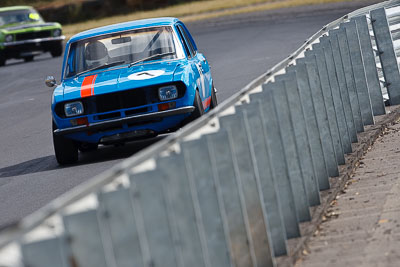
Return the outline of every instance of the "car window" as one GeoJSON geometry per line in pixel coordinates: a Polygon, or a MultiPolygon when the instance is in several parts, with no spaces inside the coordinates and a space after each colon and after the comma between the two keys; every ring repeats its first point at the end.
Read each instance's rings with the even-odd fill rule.
{"type": "Polygon", "coordinates": [[[176,40],[175,35],[171,27],[166,26],[160,27],[152,27],[116,33],[85,39],[72,43],[70,49],[68,56],[66,72],[66,77],[70,77],[77,74],[88,71],[99,66],[112,64],[115,66],[143,60],[164,60],[169,59],[182,58],[183,56],[180,46],[176,46],[176,40]]]}
{"type": "Polygon", "coordinates": [[[0,26],[17,24],[30,23],[28,22],[42,21],[42,19],[38,13],[34,10],[30,9],[24,9],[20,10],[6,11],[0,12],[0,26]]]}
{"type": "Polygon", "coordinates": [[[190,52],[190,56],[193,57],[195,56],[195,52],[196,53],[194,48],[190,40],[190,39],[187,34],[183,27],[180,25],[178,25],[178,28],[181,34],[184,38],[183,38],[185,42],[185,43],[188,48],[190,52]]]}
{"type": "Polygon", "coordinates": [[[177,26],[177,31],[180,37],[180,38],[182,41],[184,48],[185,51],[189,58],[192,57],[192,54],[190,50],[186,40],[182,32],[180,27],[179,26],[178,24],[177,26]]]}
{"type": "Polygon", "coordinates": [[[189,48],[192,54],[192,56],[196,55],[196,49],[193,43],[192,44],[192,40],[189,35],[189,34],[186,29],[182,25],[178,25],[180,29],[185,37],[185,39],[189,46],[189,48]]]}

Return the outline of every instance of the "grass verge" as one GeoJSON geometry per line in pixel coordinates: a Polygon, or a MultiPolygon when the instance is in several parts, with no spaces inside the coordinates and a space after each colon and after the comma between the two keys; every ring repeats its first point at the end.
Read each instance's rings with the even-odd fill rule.
{"type": "Polygon", "coordinates": [[[72,24],[64,26],[64,33],[68,38],[77,33],[88,29],[122,22],[147,18],[168,16],[173,17],[178,17],[185,22],[208,19],[224,16],[260,11],[299,6],[319,4],[334,2],[339,2],[350,1],[352,0],[207,0],[176,5],[151,11],[146,11],[136,12],[126,15],[120,15],[96,20],[92,20],[80,23],[72,24]]]}

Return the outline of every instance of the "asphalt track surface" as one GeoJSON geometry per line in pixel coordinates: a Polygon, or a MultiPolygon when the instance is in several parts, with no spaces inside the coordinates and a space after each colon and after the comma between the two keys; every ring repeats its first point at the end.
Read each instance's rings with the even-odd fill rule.
{"type": "MultiPolygon", "coordinates": [[[[62,58],[52,58],[48,53],[36,58],[34,62],[26,63],[22,61],[8,61],[5,67],[0,68],[0,229],[15,222],[46,204],[53,199],[114,165],[159,139],[130,143],[120,147],[101,147],[98,151],[80,155],[79,163],[73,166],[59,167],[54,156],[52,141],[50,105],[52,90],[44,85],[45,75],[53,75],[59,80],[61,70],[62,58]]],[[[296,8],[232,16],[187,24],[196,41],[200,51],[204,53],[211,64],[213,77],[217,88],[219,101],[226,99],[273,66],[299,47],[304,41],[326,24],[353,10],[378,1],[365,0],[348,3],[340,3],[317,6],[296,8]]]]}

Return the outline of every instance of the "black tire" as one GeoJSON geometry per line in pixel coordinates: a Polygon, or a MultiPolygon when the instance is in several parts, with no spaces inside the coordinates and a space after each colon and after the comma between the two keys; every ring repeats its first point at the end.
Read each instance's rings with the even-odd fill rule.
{"type": "Polygon", "coordinates": [[[63,47],[62,42],[61,42],[54,44],[55,45],[51,48],[50,52],[53,58],[54,57],[60,57],[62,55],[63,51],[63,47]]]}
{"type": "Polygon", "coordinates": [[[78,147],[78,150],[83,153],[94,151],[98,149],[98,144],[92,143],[80,143],[78,147]]]}
{"type": "Polygon", "coordinates": [[[34,56],[28,56],[23,58],[25,62],[32,62],[34,60],[34,56]]]}
{"type": "Polygon", "coordinates": [[[57,128],[53,121],[53,143],[57,162],[61,165],[70,164],[76,163],[78,160],[78,147],[75,141],[66,138],[62,136],[60,136],[54,135],[54,130],[57,128]]]}
{"type": "Polygon", "coordinates": [[[211,90],[212,90],[211,95],[211,100],[210,109],[214,109],[218,104],[216,93],[216,88],[215,90],[214,85],[211,90]]]}
{"type": "Polygon", "coordinates": [[[1,51],[0,53],[0,67],[3,66],[5,66],[6,60],[6,59],[2,53],[1,51]]]}
{"type": "Polygon", "coordinates": [[[194,105],[195,109],[192,113],[190,117],[191,117],[191,121],[196,119],[200,117],[204,114],[204,109],[201,98],[200,97],[199,92],[196,90],[194,102],[193,107],[194,105]]]}

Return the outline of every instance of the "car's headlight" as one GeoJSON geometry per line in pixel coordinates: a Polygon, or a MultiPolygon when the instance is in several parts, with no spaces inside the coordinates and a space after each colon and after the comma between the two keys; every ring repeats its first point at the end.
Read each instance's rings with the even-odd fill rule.
{"type": "Polygon", "coordinates": [[[13,35],[6,35],[5,37],[5,41],[8,42],[12,42],[13,40],[13,35]]]}
{"type": "Polygon", "coordinates": [[[62,32],[61,29],[57,29],[53,31],[53,37],[57,37],[60,36],[62,32]]]}
{"type": "Polygon", "coordinates": [[[84,113],[84,108],[82,102],[78,101],[74,102],[73,102],[65,104],[64,108],[65,114],[68,117],[80,115],[84,113]]]}
{"type": "Polygon", "coordinates": [[[178,91],[176,86],[174,85],[169,85],[171,86],[166,86],[159,88],[159,92],[158,90],[159,95],[159,99],[162,101],[170,100],[172,99],[176,99],[178,96],[178,91]]]}

